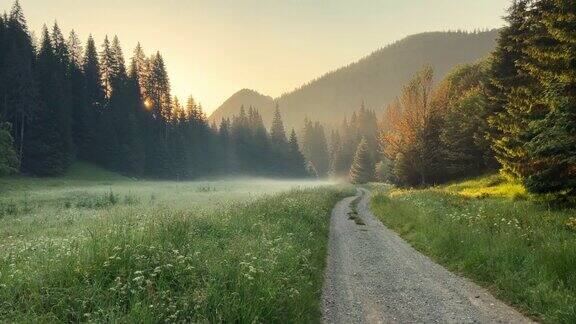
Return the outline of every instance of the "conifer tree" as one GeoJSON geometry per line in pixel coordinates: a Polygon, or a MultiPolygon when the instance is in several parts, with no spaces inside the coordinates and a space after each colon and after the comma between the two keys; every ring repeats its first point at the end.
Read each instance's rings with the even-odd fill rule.
{"type": "Polygon", "coordinates": [[[524,146],[526,142],[525,138],[529,120],[534,112],[526,103],[525,99],[532,96],[531,91],[534,80],[528,75],[517,68],[525,58],[526,45],[529,29],[526,23],[529,0],[519,0],[514,2],[506,19],[509,25],[501,31],[496,50],[493,55],[491,71],[491,79],[487,89],[491,112],[488,118],[491,127],[489,135],[496,158],[501,165],[502,172],[516,179],[523,179],[526,175],[527,160],[524,146]]]}
{"type": "MultiPolygon", "coordinates": [[[[42,44],[39,52],[35,71],[39,87],[39,95],[44,105],[38,111],[35,127],[30,129],[30,145],[26,145],[22,162],[22,167],[25,172],[40,175],[51,175],[63,173],[74,162],[74,151],[71,128],[71,116],[69,94],[66,85],[66,68],[63,64],[64,58],[57,55],[47,28],[44,26],[42,44]]],[[[59,38],[58,29],[54,28],[53,38],[59,38]]],[[[63,55],[64,49],[58,49],[59,55],[63,55]]],[[[58,46],[65,46],[65,44],[58,44],[58,46]]]]}
{"type": "Polygon", "coordinates": [[[289,152],[288,142],[285,131],[278,104],[276,104],[273,120],[270,132],[271,158],[271,162],[276,172],[281,173],[289,172],[289,165],[287,165],[287,161],[289,152]]]}
{"type": "Polygon", "coordinates": [[[270,137],[272,145],[277,148],[281,149],[285,147],[287,143],[287,139],[278,104],[276,104],[273,120],[270,132],[270,137]]]}
{"type": "Polygon", "coordinates": [[[82,68],[83,56],[80,41],[76,34],[72,29],[66,42],[66,46],[68,50],[68,65],[67,74],[69,82],[69,89],[71,106],[72,124],[72,138],[74,141],[75,151],[78,158],[84,159],[91,144],[88,140],[91,136],[86,136],[87,129],[91,128],[91,124],[93,120],[86,119],[85,95],[84,78],[82,68]]]}
{"type": "Polygon", "coordinates": [[[374,180],[374,166],[371,160],[370,154],[367,140],[363,138],[360,142],[356,151],[352,165],[350,171],[350,181],[355,184],[364,184],[374,180]]]}
{"type": "Polygon", "coordinates": [[[132,70],[135,74],[134,77],[137,77],[139,86],[141,92],[141,96],[144,100],[149,97],[146,92],[146,87],[149,71],[149,61],[145,54],[143,49],[140,43],[138,43],[134,51],[132,62],[132,70]]]}
{"type": "Polygon", "coordinates": [[[303,133],[303,153],[307,160],[313,164],[318,176],[323,177],[327,175],[329,167],[329,156],[327,142],[323,126],[319,122],[313,123],[306,118],[303,133]]]}
{"type": "Polygon", "coordinates": [[[306,162],[304,157],[300,150],[296,133],[294,129],[292,129],[289,141],[289,146],[288,165],[289,171],[290,169],[289,175],[295,177],[305,177],[308,175],[306,171],[306,162]]]}
{"type": "Polygon", "coordinates": [[[114,73],[114,59],[113,54],[108,36],[105,36],[105,38],[101,47],[102,47],[99,57],[100,59],[99,65],[100,69],[100,74],[102,87],[104,91],[105,98],[108,99],[111,97],[113,89],[112,80],[114,73]]]}
{"type": "Polygon", "coordinates": [[[31,126],[33,119],[37,118],[39,102],[38,94],[33,67],[35,63],[35,54],[31,39],[19,1],[15,1],[9,15],[2,17],[3,25],[2,37],[0,47],[0,113],[6,120],[12,124],[12,132],[17,152],[20,158],[24,159],[24,148],[27,144],[28,130],[31,126]]]}
{"type": "Polygon", "coordinates": [[[569,0],[543,0],[534,3],[528,12],[526,24],[531,28],[527,38],[524,60],[520,61],[519,69],[533,78],[536,84],[531,86],[531,97],[524,98],[524,103],[529,105],[528,125],[527,136],[522,139],[528,141],[524,147],[528,162],[524,183],[529,191],[539,194],[551,194],[560,199],[576,196],[576,140],[576,64],[576,37],[575,33],[576,19],[576,4],[569,0]]]}
{"type": "Polygon", "coordinates": [[[562,92],[557,88],[551,88],[547,94],[551,110],[544,119],[532,124],[531,130],[537,134],[527,145],[528,156],[530,161],[528,175],[524,182],[528,191],[539,194],[553,194],[558,198],[563,199],[576,196],[576,175],[574,171],[576,167],[576,117],[576,104],[567,97],[558,94],[562,92]]]}
{"type": "Polygon", "coordinates": [[[77,147],[77,153],[79,158],[86,161],[96,162],[97,158],[96,140],[97,132],[96,126],[98,117],[104,108],[104,90],[101,83],[99,59],[93,36],[89,36],[85,49],[82,64],[82,102],[80,106],[76,108],[77,114],[75,114],[75,136],[77,147]]]}

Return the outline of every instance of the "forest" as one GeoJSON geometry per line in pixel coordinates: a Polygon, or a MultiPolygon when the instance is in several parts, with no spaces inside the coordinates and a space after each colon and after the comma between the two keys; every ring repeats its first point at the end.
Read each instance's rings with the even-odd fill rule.
{"type": "Polygon", "coordinates": [[[20,4],[16,2],[11,11],[0,19],[0,115],[3,120],[0,135],[0,170],[3,174],[16,172],[41,176],[61,174],[76,160],[87,161],[128,175],[180,179],[231,173],[302,177],[350,177],[353,182],[386,181],[402,186],[428,186],[500,170],[508,178],[521,183],[533,194],[564,199],[574,196],[576,176],[575,104],[576,100],[574,10],[569,1],[525,1],[515,1],[506,18],[508,25],[500,30],[496,48],[492,54],[478,62],[456,66],[443,80],[435,82],[433,68],[424,66],[385,109],[381,115],[359,103],[360,108],[336,127],[305,118],[302,128],[286,132],[277,103],[270,131],[266,129],[257,107],[242,107],[239,114],[210,125],[200,105],[191,97],[184,104],[171,95],[169,79],[161,53],[145,56],[142,46],[137,46],[131,59],[126,64],[118,37],[105,38],[99,50],[90,36],[84,48],[73,30],[66,40],[56,23],[50,30],[44,27],[39,44],[30,36],[20,4]]]}
{"type": "Polygon", "coordinates": [[[509,179],[521,183],[530,193],[543,198],[564,201],[573,199],[576,192],[576,68],[575,6],[569,1],[516,1],[509,10],[508,25],[501,30],[496,49],[489,57],[475,63],[457,66],[439,84],[434,84],[434,71],[428,66],[423,67],[403,89],[395,101],[386,108],[384,116],[377,122],[374,113],[363,108],[352,116],[350,123],[344,121],[342,130],[333,134],[330,148],[332,172],[344,174],[352,162],[351,180],[362,183],[377,180],[407,187],[428,186],[499,171],[509,179]]]}
{"type": "Polygon", "coordinates": [[[170,82],[163,58],[159,52],[147,57],[139,44],[127,64],[118,37],[105,38],[99,48],[90,35],[84,46],[73,30],[66,39],[56,23],[49,29],[44,26],[39,43],[30,35],[21,5],[16,1],[10,12],[0,18],[0,174],[20,173],[37,176],[50,176],[62,174],[76,161],[86,161],[129,176],[171,179],[189,179],[212,175],[233,174],[302,177],[307,175],[302,155],[295,134],[286,134],[280,115],[275,116],[274,125],[267,131],[258,112],[252,106],[230,120],[223,121],[219,127],[209,124],[201,106],[190,96],[184,104],[171,95],[170,82]]]}
{"type": "MultiPolygon", "coordinates": [[[[19,0],[0,19],[0,322],[28,323],[93,322],[176,323],[344,323],[382,322],[421,323],[465,322],[484,323],[576,323],[576,25],[575,0],[514,0],[506,13],[504,28],[480,32],[430,32],[410,36],[379,50],[361,60],[327,74],[275,99],[246,88],[236,93],[208,118],[197,93],[185,99],[174,96],[178,89],[161,52],[146,53],[140,43],[126,56],[118,36],[80,38],[75,31],[64,33],[56,22],[37,35],[30,30],[19,0]]],[[[407,2],[418,16],[430,7],[407,2]]],[[[446,8],[452,9],[467,2],[446,0],[446,8]]],[[[258,7],[257,0],[234,12],[258,7]]],[[[486,10],[491,14],[499,8],[488,4],[486,10]]],[[[175,5],[189,6],[189,1],[173,1],[175,5]]],[[[187,27],[193,34],[196,20],[187,27]]],[[[351,10],[362,6],[346,3],[351,10]]]]}

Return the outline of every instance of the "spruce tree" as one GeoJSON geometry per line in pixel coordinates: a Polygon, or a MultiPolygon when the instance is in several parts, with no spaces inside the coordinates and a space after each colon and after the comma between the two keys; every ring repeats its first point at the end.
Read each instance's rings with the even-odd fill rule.
{"type": "Polygon", "coordinates": [[[318,176],[325,177],[328,173],[330,161],[326,137],[323,126],[319,122],[313,123],[306,118],[303,133],[303,152],[307,160],[313,164],[318,176]]]}
{"type": "Polygon", "coordinates": [[[109,101],[109,111],[104,113],[109,113],[113,116],[118,148],[114,163],[116,169],[126,174],[139,175],[143,172],[145,160],[144,155],[144,150],[140,128],[136,114],[138,110],[142,108],[139,88],[138,90],[137,80],[129,79],[127,73],[123,53],[118,38],[114,37],[111,48],[112,56],[111,82],[113,91],[109,101]]]}
{"type": "Polygon", "coordinates": [[[16,0],[8,16],[4,14],[0,50],[0,112],[8,122],[12,123],[12,132],[18,154],[23,160],[24,148],[27,144],[28,131],[38,114],[39,102],[37,85],[34,74],[35,54],[31,39],[20,3],[16,0]]]}
{"type": "Polygon", "coordinates": [[[365,138],[362,138],[360,142],[356,151],[352,165],[350,171],[350,181],[355,184],[362,184],[367,183],[374,180],[374,166],[371,160],[368,144],[365,138]]]}
{"type": "Polygon", "coordinates": [[[576,196],[576,175],[574,171],[576,166],[576,110],[576,105],[574,101],[569,101],[568,97],[561,95],[561,91],[557,88],[551,88],[547,95],[551,109],[545,118],[532,124],[531,130],[537,134],[527,145],[528,156],[530,161],[528,175],[524,182],[528,191],[539,194],[553,194],[558,198],[563,199],[576,196]]]}
{"type": "Polygon", "coordinates": [[[306,170],[306,162],[304,157],[300,150],[296,133],[294,129],[292,129],[289,141],[289,149],[288,162],[289,175],[293,177],[306,177],[308,174],[306,170]]]}
{"type": "Polygon", "coordinates": [[[98,151],[96,148],[97,143],[96,140],[98,130],[96,129],[97,119],[102,112],[105,106],[104,97],[104,91],[101,81],[99,60],[95,42],[90,34],[85,48],[82,63],[83,79],[81,83],[83,89],[82,102],[80,106],[75,109],[79,112],[75,115],[75,136],[77,147],[78,157],[83,160],[92,162],[96,162],[98,151]]]}
{"type": "Polygon", "coordinates": [[[520,64],[525,58],[527,39],[529,32],[529,27],[526,23],[529,1],[525,0],[514,1],[506,20],[510,24],[501,31],[496,50],[493,55],[491,71],[491,79],[487,89],[491,112],[488,119],[490,126],[489,136],[496,158],[501,165],[502,172],[513,178],[522,179],[526,176],[527,160],[525,147],[528,124],[536,110],[532,110],[531,106],[526,99],[532,96],[532,92],[534,81],[530,76],[519,69],[520,64]]]}
{"type": "Polygon", "coordinates": [[[270,131],[270,136],[271,142],[274,147],[280,148],[284,148],[287,144],[287,140],[285,131],[284,126],[280,112],[278,104],[276,104],[272,125],[270,131]]]}
{"type": "Polygon", "coordinates": [[[530,32],[526,42],[525,57],[520,63],[520,69],[533,78],[537,84],[532,86],[532,96],[524,99],[530,107],[532,113],[529,117],[525,148],[528,162],[528,166],[524,182],[529,191],[540,194],[552,194],[563,199],[569,196],[576,197],[576,173],[574,172],[576,163],[576,113],[576,38],[575,32],[576,20],[576,7],[574,1],[566,0],[543,0],[534,3],[529,12],[526,24],[530,26],[530,32]]]}
{"type": "Polygon", "coordinates": [[[94,119],[90,120],[85,119],[86,110],[85,103],[85,96],[84,77],[82,69],[83,59],[82,48],[79,39],[74,31],[71,31],[67,40],[66,44],[68,51],[68,72],[69,88],[71,104],[72,126],[72,137],[74,141],[76,156],[81,159],[85,159],[86,153],[91,144],[86,135],[86,130],[92,126],[87,123],[92,123],[94,119]]]}
{"type": "Polygon", "coordinates": [[[278,104],[276,104],[273,120],[270,132],[270,138],[271,152],[272,156],[271,159],[272,167],[276,173],[281,174],[287,175],[289,168],[287,164],[288,152],[288,143],[285,131],[278,104]]]}
{"type": "MultiPolygon", "coordinates": [[[[53,175],[62,173],[74,162],[73,142],[71,128],[71,116],[69,96],[66,86],[66,67],[62,65],[65,58],[57,55],[47,28],[44,26],[42,44],[39,52],[35,71],[39,87],[39,94],[43,104],[38,111],[35,121],[35,127],[30,128],[29,136],[30,142],[24,148],[22,167],[25,172],[40,175],[53,175]]],[[[58,29],[54,28],[54,38],[58,38],[58,29]]],[[[65,49],[57,49],[61,56],[65,49]]],[[[65,44],[58,44],[58,46],[65,46],[65,44]]]]}
{"type": "Polygon", "coordinates": [[[99,56],[100,62],[99,61],[101,83],[104,93],[105,98],[108,99],[111,97],[113,89],[112,80],[114,73],[114,58],[109,39],[107,35],[106,35],[102,45],[101,46],[102,48],[99,56]]]}

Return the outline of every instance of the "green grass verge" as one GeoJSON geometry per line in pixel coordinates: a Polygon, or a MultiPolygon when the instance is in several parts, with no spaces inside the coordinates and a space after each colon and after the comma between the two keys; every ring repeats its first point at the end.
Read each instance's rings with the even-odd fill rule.
{"type": "Polygon", "coordinates": [[[376,185],[371,188],[375,191],[372,203],[372,210],[384,223],[403,237],[416,248],[455,272],[463,274],[489,289],[498,297],[517,307],[524,312],[545,322],[556,323],[576,323],[576,232],[566,225],[576,214],[574,209],[553,209],[531,201],[518,198],[516,185],[493,180],[489,177],[442,187],[420,190],[397,190],[385,185],[376,185]],[[515,188],[512,193],[501,189],[506,187],[515,188]],[[478,195],[470,195],[469,192],[482,192],[478,195]]]}

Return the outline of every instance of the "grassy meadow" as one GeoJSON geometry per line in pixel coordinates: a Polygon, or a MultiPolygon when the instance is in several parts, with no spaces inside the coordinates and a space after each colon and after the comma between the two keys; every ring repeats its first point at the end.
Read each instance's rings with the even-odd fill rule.
{"type": "Polygon", "coordinates": [[[576,216],[575,209],[561,209],[531,201],[520,185],[508,182],[496,175],[428,189],[401,190],[385,185],[373,185],[374,197],[372,204],[373,211],[383,222],[410,242],[413,246],[454,271],[462,274],[487,287],[498,297],[517,307],[526,313],[544,322],[555,323],[576,323],[576,226],[570,225],[576,216]]]}
{"type": "Polygon", "coordinates": [[[319,299],[321,291],[330,213],[335,203],[350,191],[346,188],[320,182],[253,179],[187,182],[137,181],[84,165],[77,165],[64,177],[45,179],[17,178],[0,178],[0,318],[10,322],[104,322],[108,321],[131,322],[187,321],[194,322],[316,322],[320,319],[319,299]]]}

